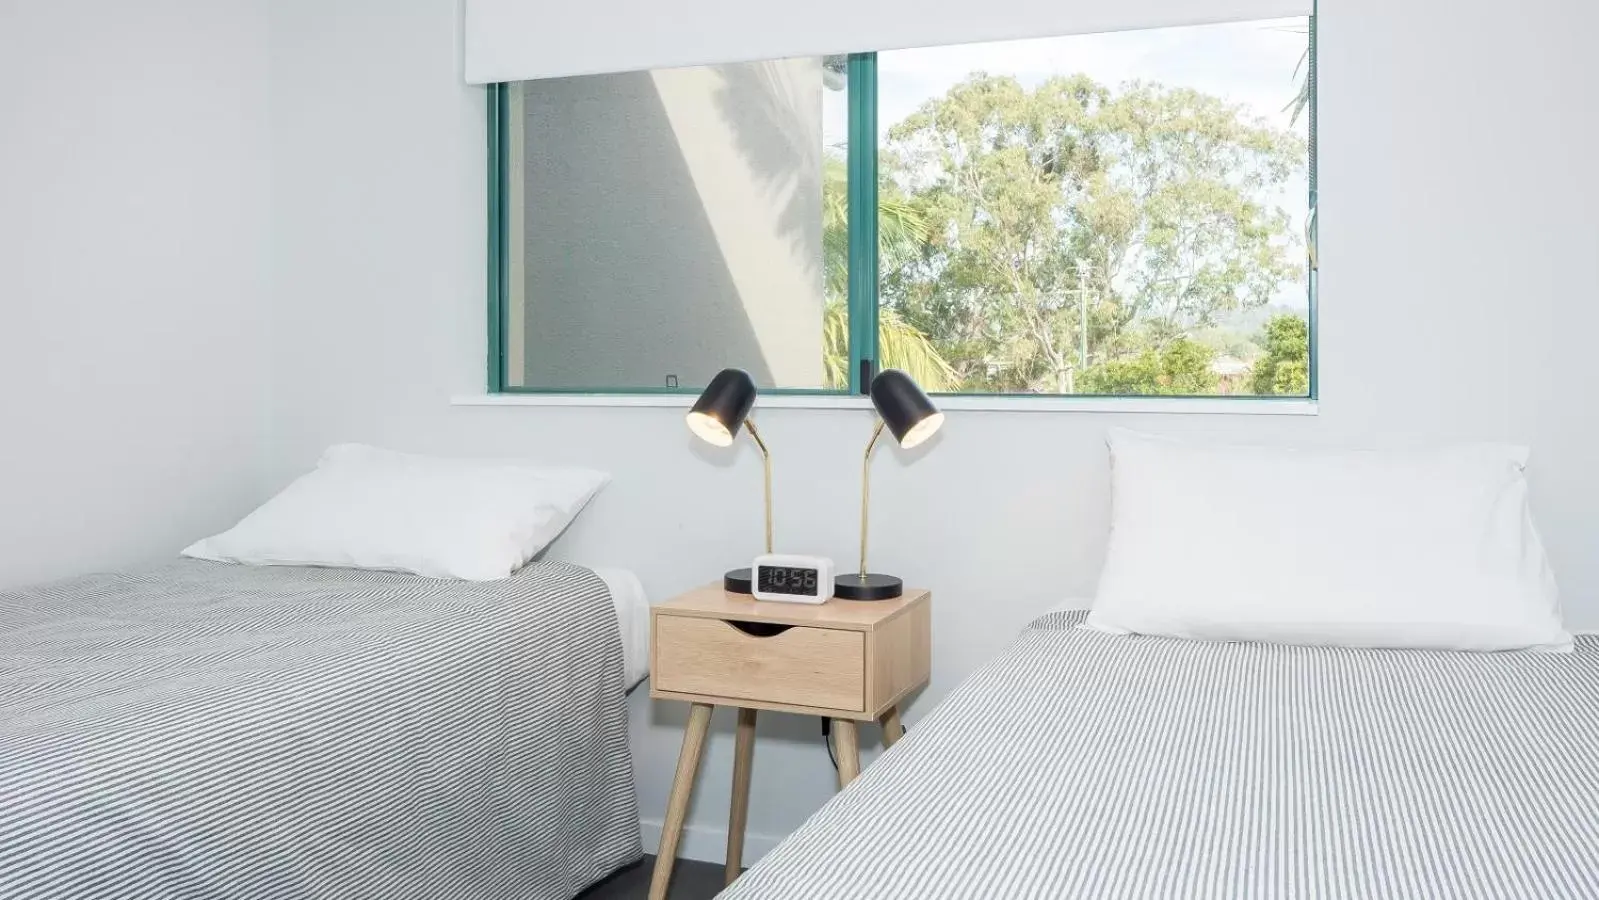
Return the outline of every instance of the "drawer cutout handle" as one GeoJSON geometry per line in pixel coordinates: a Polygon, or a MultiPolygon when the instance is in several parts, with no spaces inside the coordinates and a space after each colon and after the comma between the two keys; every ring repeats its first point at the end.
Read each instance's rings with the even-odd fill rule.
{"type": "Polygon", "coordinates": [[[781,624],[758,622],[750,622],[727,620],[722,620],[727,624],[749,635],[762,638],[776,636],[795,626],[781,624]]]}

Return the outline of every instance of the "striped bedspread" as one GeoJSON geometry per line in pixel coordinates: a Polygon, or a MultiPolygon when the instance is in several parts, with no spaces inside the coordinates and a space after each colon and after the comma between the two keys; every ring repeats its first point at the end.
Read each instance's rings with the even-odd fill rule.
{"type": "Polygon", "coordinates": [[[1579,637],[1574,655],[1329,649],[1112,636],[1076,630],[1082,613],[1056,613],[1040,619],[1007,651],[976,673],[843,793],[721,895],[729,900],[765,898],[915,898],[1599,898],[1599,638],[1579,637]]]}
{"type": "Polygon", "coordinates": [[[91,576],[0,595],[0,897],[4,900],[134,898],[412,898],[562,900],[642,853],[628,747],[620,634],[605,586],[591,571],[562,564],[538,564],[509,580],[475,584],[351,570],[248,567],[188,560],[148,571],[91,576]]]}

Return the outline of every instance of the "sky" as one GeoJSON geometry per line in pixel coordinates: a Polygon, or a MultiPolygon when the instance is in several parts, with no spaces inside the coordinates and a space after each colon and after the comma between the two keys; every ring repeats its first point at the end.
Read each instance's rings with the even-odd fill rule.
{"type": "MultiPolygon", "coordinates": [[[[1029,88],[1054,75],[1083,73],[1112,87],[1134,79],[1191,87],[1242,104],[1283,129],[1291,126],[1286,108],[1298,90],[1296,68],[1307,45],[1308,21],[1303,18],[1168,28],[882,52],[878,56],[879,127],[882,134],[926,102],[977,71],[1014,76],[1029,88]]],[[[827,146],[841,146],[847,137],[847,98],[844,91],[824,91],[823,136],[827,146]]],[[[1298,173],[1275,200],[1291,216],[1296,233],[1303,234],[1308,208],[1306,173],[1298,173]]],[[[1307,304],[1303,286],[1289,286],[1273,302],[1302,308],[1307,304]]],[[[1302,137],[1307,134],[1306,116],[1294,128],[1302,137]]]]}

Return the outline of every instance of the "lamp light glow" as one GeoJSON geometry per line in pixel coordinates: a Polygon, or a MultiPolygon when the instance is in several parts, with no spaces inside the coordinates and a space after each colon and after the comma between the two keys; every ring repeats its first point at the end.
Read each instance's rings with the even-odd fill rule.
{"type": "Polygon", "coordinates": [[[944,412],[937,412],[913,426],[899,441],[902,448],[911,449],[930,439],[942,426],[945,418],[944,412]]]}
{"type": "Polygon", "coordinates": [[[691,411],[687,416],[686,421],[691,432],[703,440],[715,446],[724,447],[730,446],[733,442],[733,434],[726,425],[707,413],[691,411]]]}
{"type": "Polygon", "coordinates": [[[712,378],[687,415],[687,424],[695,435],[717,446],[729,446],[748,417],[756,398],[757,390],[754,380],[745,370],[729,367],[719,372],[712,378]]]}
{"type": "Polygon", "coordinates": [[[871,381],[870,394],[874,407],[901,446],[908,449],[918,445],[933,435],[942,425],[944,416],[910,376],[899,370],[889,369],[881,372],[871,381]]]}

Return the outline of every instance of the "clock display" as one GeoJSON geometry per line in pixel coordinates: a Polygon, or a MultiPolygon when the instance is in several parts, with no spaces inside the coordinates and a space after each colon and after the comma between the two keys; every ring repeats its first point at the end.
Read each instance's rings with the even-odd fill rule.
{"type": "Polygon", "coordinates": [[[756,587],[760,591],[766,593],[802,596],[809,596],[818,594],[818,570],[814,568],[791,566],[761,566],[757,568],[758,574],[756,587]]]}

